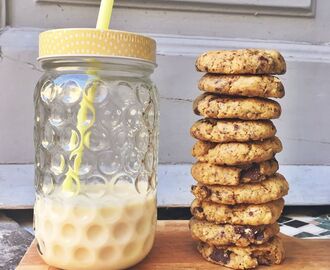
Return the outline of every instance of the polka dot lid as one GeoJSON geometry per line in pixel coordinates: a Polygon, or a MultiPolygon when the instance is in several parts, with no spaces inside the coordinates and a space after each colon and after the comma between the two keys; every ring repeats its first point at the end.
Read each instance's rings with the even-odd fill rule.
{"type": "Polygon", "coordinates": [[[140,59],[154,63],[155,63],[156,53],[156,44],[155,40],[145,36],[133,33],[113,30],[87,29],[56,29],[42,32],[39,37],[39,59],[41,60],[45,58],[65,56],[91,56],[114,57],[126,57],[140,59]]]}

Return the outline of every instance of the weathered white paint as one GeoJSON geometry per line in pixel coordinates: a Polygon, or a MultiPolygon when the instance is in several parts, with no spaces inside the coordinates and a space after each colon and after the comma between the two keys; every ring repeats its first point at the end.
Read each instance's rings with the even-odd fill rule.
{"type": "MultiPolygon", "coordinates": [[[[194,64],[195,57],[203,51],[218,48],[235,48],[256,46],[260,47],[277,48],[283,53],[288,62],[288,73],[281,77],[286,87],[286,96],[281,102],[283,110],[282,118],[275,121],[278,128],[278,134],[284,145],[284,151],[279,156],[279,161],[284,164],[295,164],[330,165],[330,128],[328,118],[330,114],[328,85],[330,84],[330,46],[280,42],[220,39],[214,38],[168,36],[153,34],[158,42],[158,67],[154,75],[154,79],[159,89],[161,102],[160,163],[181,163],[193,161],[190,151],[194,141],[189,135],[189,128],[198,117],[192,113],[192,100],[200,93],[197,89],[197,81],[203,75],[195,71],[194,64]]],[[[33,140],[32,136],[33,120],[33,102],[32,98],[35,84],[41,74],[39,67],[35,60],[37,56],[37,36],[41,29],[16,29],[8,28],[0,37],[0,45],[2,52],[2,60],[0,64],[0,79],[2,87],[0,89],[0,125],[2,129],[0,133],[0,163],[33,163],[33,140]]]]}
{"type": "MultiPolygon", "coordinates": [[[[180,56],[195,57],[201,53],[209,50],[224,49],[253,48],[271,48],[279,50],[283,54],[287,61],[300,61],[313,62],[330,63],[330,47],[329,43],[319,44],[315,44],[307,42],[298,42],[274,40],[247,39],[237,38],[225,38],[201,36],[188,36],[168,34],[148,33],[144,33],[157,41],[157,54],[164,56],[180,56]]],[[[9,49],[13,49],[17,52],[24,50],[28,50],[33,51],[37,56],[38,42],[38,34],[45,29],[38,28],[14,28],[6,27],[0,37],[0,45],[4,50],[9,49]]],[[[30,59],[31,63],[36,64],[36,58],[30,59]]]]}
{"type": "Polygon", "coordinates": [[[251,48],[270,48],[278,50],[283,54],[287,61],[298,61],[330,63],[330,47],[328,43],[324,44],[315,44],[304,42],[287,42],[272,40],[260,40],[256,39],[252,40],[248,39],[207,37],[197,36],[183,36],[175,35],[153,34],[148,34],[157,41],[158,47],[158,54],[169,56],[173,55],[178,56],[192,56],[194,57],[199,54],[208,50],[228,49],[251,48]]]}
{"type": "MultiPolygon", "coordinates": [[[[330,186],[329,184],[330,166],[292,166],[282,165],[279,170],[288,179],[290,186],[290,190],[289,195],[285,197],[286,205],[323,205],[330,204],[330,186]]],[[[28,164],[24,165],[0,165],[0,209],[21,208],[31,208],[34,201],[33,174],[33,165],[28,164]]],[[[158,206],[162,207],[179,206],[189,206],[193,198],[190,192],[190,186],[195,183],[190,174],[191,164],[179,165],[160,165],[158,172],[159,183],[158,186],[158,206]]]]}
{"type": "MultiPolygon", "coordinates": [[[[239,14],[203,11],[201,8],[197,11],[181,11],[177,9],[165,10],[142,8],[115,7],[111,24],[111,28],[139,32],[178,35],[204,36],[228,38],[241,38],[271,40],[281,40],[298,42],[327,43],[330,39],[330,23],[328,12],[330,5],[330,1],[317,1],[315,9],[315,17],[272,16],[252,14],[239,14]]],[[[95,27],[98,10],[97,6],[86,5],[37,3],[33,1],[11,0],[7,2],[7,24],[13,27],[35,27],[50,28],[73,27],[95,27]]],[[[131,0],[129,4],[138,2],[159,3],[163,6],[170,5],[170,1],[141,1],[131,0]]],[[[274,5],[280,1],[258,0],[260,6],[269,1],[274,5]]],[[[306,1],[290,0],[284,5],[289,5],[306,1]]],[[[227,11],[227,6],[223,4],[224,7],[222,11],[227,11]]],[[[121,5],[128,1],[117,1],[121,5]]],[[[203,6],[204,0],[197,4],[203,6]]],[[[246,0],[236,0],[242,3],[246,0]]],[[[176,4],[180,7],[184,4],[176,4]]]]}
{"type": "MultiPolygon", "coordinates": [[[[265,48],[276,48],[283,53],[288,62],[288,73],[281,77],[286,87],[286,96],[281,102],[284,111],[281,119],[275,122],[278,128],[278,134],[284,143],[284,151],[277,156],[281,164],[330,165],[330,129],[328,117],[330,114],[328,85],[330,84],[330,21],[329,17],[330,1],[302,0],[230,0],[179,0],[161,1],[123,0],[117,2],[112,19],[111,28],[151,34],[158,42],[158,66],[154,78],[160,90],[161,102],[160,163],[185,163],[194,161],[189,153],[194,141],[189,135],[189,128],[198,117],[194,116],[191,109],[192,101],[199,93],[196,86],[201,75],[194,70],[194,59],[200,53],[209,49],[250,47],[265,48]]],[[[95,27],[98,8],[95,4],[100,0],[85,0],[93,5],[80,5],[81,0],[61,0],[76,2],[76,4],[52,3],[16,0],[0,0],[0,28],[6,22],[9,27],[0,33],[0,163],[33,163],[33,108],[32,97],[35,84],[41,73],[35,60],[37,56],[37,36],[41,28],[80,27],[95,27]]],[[[306,204],[329,203],[329,189],[326,181],[329,170],[327,166],[288,166],[288,179],[293,179],[291,192],[287,203],[300,204],[307,197],[306,204]]],[[[160,167],[160,189],[159,200],[162,205],[187,205],[191,199],[188,187],[192,181],[189,175],[189,167],[179,166],[160,167]]],[[[32,204],[32,170],[30,165],[14,166],[7,173],[5,182],[0,180],[0,201],[15,207],[23,207],[32,204]]]]}
{"type": "Polygon", "coordinates": [[[30,40],[38,36],[33,32],[23,32],[15,33],[7,38],[6,31],[0,37],[0,47],[1,51],[0,58],[0,81],[1,85],[0,90],[0,123],[1,127],[0,136],[0,163],[23,163],[32,162],[33,142],[32,134],[33,132],[33,93],[36,82],[41,74],[36,65],[37,49],[37,40],[34,44],[28,43],[24,43],[25,40],[30,40]],[[21,38],[18,37],[21,33],[21,38]]]}
{"type": "Polygon", "coordinates": [[[0,29],[5,26],[6,22],[6,0],[0,0],[0,29]]]}
{"type": "Polygon", "coordinates": [[[0,165],[0,187],[1,185],[0,194],[0,208],[13,209],[17,208],[18,209],[30,208],[33,203],[34,197],[33,177],[34,171],[33,165],[0,165]]]}
{"type": "MultiPolygon", "coordinates": [[[[115,3],[115,7],[134,8],[166,10],[195,11],[202,12],[222,13],[245,14],[249,14],[285,16],[300,16],[313,17],[315,14],[315,8],[316,0],[290,0],[292,1],[280,0],[275,1],[269,0],[206,0],[202,1],[198,0],[169,0],[165,2],[161,0],[122,0],[115,3]]],[[[88,5],[99,5],[101,0],[36,0],[37,3],[69,4],[88,5]]]]}

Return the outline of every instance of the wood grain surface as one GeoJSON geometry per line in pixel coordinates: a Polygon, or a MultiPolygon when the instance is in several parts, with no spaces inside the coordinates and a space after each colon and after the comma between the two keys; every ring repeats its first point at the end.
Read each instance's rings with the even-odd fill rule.
{"type": "MultiPolygon", "coordinates": [[[[159,221],[158,226],[155,244],[151,252],[144,261],[130,269],[137,270],[216,270],[229,269],[204,261],[196,250],[195,244],[190,235],[187,221],[159,221]]],[[[305,240],[289,237],[282,235],[286,251],[286,259],[282,265],[268,267],[266,266],[259,267],[258,269],[272,269],[291,270],[295,269],[314,270],[330,270],[330,240],[305,240]]],[[[37,253],[35,240],[23,258],[20,264],[16,270],[57,270],[57,269],[46,265],[42,260],[37,253]]]]}

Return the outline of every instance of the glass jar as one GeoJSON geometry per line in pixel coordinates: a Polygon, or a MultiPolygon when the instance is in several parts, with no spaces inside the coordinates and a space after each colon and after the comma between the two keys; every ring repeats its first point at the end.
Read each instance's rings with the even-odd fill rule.
{"type": "Polygon", "coordinates": [[[159,115],[157,91],[150,78],[155,66],[152,62],[137,57],[107,56],[89,56],[64,55],[41,58],[41,63],[45,72],[37,85],[34,96],[35,108],[35,125],[34,129],[35,151],[35,175],[36,201],[34,211],[34,224],[39,253],[47,264],[63,269],[121,269],[129,267],[137,263],[147,255],[153,244],[157,217],[156,194],[158,151],[159,115]]]}

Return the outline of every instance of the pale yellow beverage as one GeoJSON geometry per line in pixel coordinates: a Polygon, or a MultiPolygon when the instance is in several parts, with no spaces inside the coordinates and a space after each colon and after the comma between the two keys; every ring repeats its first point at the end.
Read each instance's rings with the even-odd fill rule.
{"type": "Polygon", "coordinates": [[[111,188],[107,189],[95,186],[91,187],[96,191],[101,188],[102,196],[98,197],[98,193],[94,191],[95,199],[82,194],[71,196],[60,191],[47,197],[37,196],[34,213],[35,217],[35,234],[39,244],[38,249],[44,261],[50,265],[69,270],[98,270],[123,269],[134,265],[143,259],[149,252],[153,244],[157,218],[156,209],[156,198],[154,190],[147,194],[139,194],[136,189],[128,185],[122,187],[122,192],[115,191],[111,188]]]}

